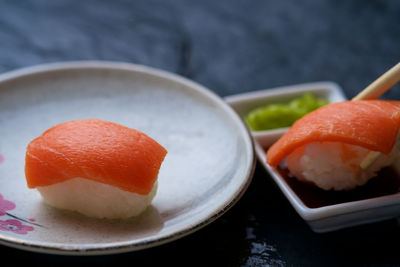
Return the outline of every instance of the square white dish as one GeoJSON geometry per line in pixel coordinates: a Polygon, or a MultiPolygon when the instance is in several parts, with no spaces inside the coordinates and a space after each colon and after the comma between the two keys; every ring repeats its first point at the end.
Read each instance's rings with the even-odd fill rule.
{"type": "MultiPolygon", "coordinates": [[[[380,221],[400,216],[400,193],[393,192],[389,194],[381,193],[377,194],[371,193],[372,194],[362,193],[369,191],[356,191],[356,194],[352,196],[350,191],[350,199],[348,193],[326,193],[318,189],[310,188],[306,188],[311,186],[302,184],[295,179],[284,176],[284,173],[278,169],[267,164],[266,159],[266,152],[269,146],[277,140],[288,128],[264,131],[260,132],[251,132],[255,142],[255,150],[259,161],[268,172],[299,215],[305,220],[314,232],[327,232],[358,225],[380,221]],[[340,196],[340,201],[336,198],[333,202],[331,197],[340,196]]],[[[320,97],[325,97],[331,102],[335,102],[347,100],[341,89],[337,84],[330,82],[318,82],[306,84],[262,90],[243,94],[226,97],[225,99],[235,110],[239,114],[241,118],[251,110],[263,104],[267,104],[277,102],[285,102],[306,92],[311,92],[320,97]]]]}

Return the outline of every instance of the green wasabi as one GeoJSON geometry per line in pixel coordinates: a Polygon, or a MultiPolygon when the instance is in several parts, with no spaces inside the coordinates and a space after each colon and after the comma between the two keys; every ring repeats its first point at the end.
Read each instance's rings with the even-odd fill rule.
{"type": "Polygon", "coordinates": [[[298,98],[296,98],[287,103],[279,104],[272,104],[260,107],[253,110],[246,115],[245,120],[251,130],[256,131],[268,130],[273,129],[287,127],[291,126],[294,122],[302,117],[308,113],[320,107],[329,103],[326,99],[316,97],[310,93],[306,93],[298,98]]]}

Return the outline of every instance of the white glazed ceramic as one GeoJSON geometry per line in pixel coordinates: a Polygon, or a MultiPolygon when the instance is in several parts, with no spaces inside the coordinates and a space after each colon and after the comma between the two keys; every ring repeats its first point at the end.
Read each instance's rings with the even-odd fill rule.
{"type": "MultiPolygon", "coordinates": [[[[312,208],[306,205],[295,191],[285,180],[275,167],[272,167],[266,163],[266,152],[269,146],[279,138],[287,129],[280,129],[268,131],[252,133],[255,140],[255,146],[256,154],[260,162],[268,172],[300,216],[308,223],[313,231],[318,232],[326,232],[357,225],[379,221],[400,216],[400,193],[360,200],[312,208]]],[[[245,94],[227,97],[226,100],[238,113],[242,117],[250,110],[263,104],[276,102],[285,101],[309,91],[319,96],[325,96],[332,102],[342,101],[346,99],[339,86],[331,82],[320,82],[263,90],[245,94]]]]}
{"type": "Polygon", "coordinates": [[[192,233],[216,219],[237,202],[250,183],[255,164],[252,138],[236,113],[220,98],[202,86],[176,75],[142,66],[120,63],[90,61],[48,64],[24,69],[0,75],[0,244],[34,251],[58,254],[75,254],[82,255],[115,253],[141,249],[165,243],[192,233]],[[143,131],[167,148],[168,154],[160,170],[158,192],[151,206],[141,216],[127,220],[100,220],[87,218],[75,213],[57,210],[45,205],[37,191],[27,188],[24,173],[24,156],[27,143],[53,125],[65,121],[86,118],[98,118],[116,122],[143,131]]]}

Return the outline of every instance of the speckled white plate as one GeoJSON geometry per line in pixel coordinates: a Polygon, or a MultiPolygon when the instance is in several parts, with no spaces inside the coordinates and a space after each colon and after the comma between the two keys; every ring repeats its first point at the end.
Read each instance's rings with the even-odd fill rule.
{"type": "Polygon", "coordinates": [[[117,253],[147,248],[174,240],[194,232],[219,217],[239,199],[250,183],[255,164],[252,139],[239,117],[223,100],[202,86],[176,75],[146,67],[122,63],[88,61],[49,64],[22,69],[0,75],[0,244],[33,251],[60,254],[73,254],[84,255],[117,253]],[[27,188],[24,173],[24,154],[28,142],[56,123],[82,118],[98,118],[116,122],[145,132],[166,147],[169,152],[159,172],[159,190],[152,204],[145,213],[138,217],[127,220],[95,220],[73,213],[53,209],[43,203],[38,192],[27,188]]]}

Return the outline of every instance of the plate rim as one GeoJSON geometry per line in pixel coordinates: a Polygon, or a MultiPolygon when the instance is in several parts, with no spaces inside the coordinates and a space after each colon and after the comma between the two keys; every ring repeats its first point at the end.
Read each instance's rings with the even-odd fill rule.
{"type": "Polygon", "coordinates": [[[67,61],[46,63],[24,67],[6,72],[0,74],[0,85],[10,81],[51,72],[86,69],[131,71],[137,73],[146,74],[180,84],[192,89],[209,99],[217,103],[219,108],[226,112],[231,118],[235,125],[241,129],[241,136],[245,137],[245,141],[249,154],[249,164],[246,168],[246,173],[240,185],[234,192],[227,201],[218,204],[209,214],[194,224],[170,233],[165,234],[159,237],[151,236],[131,241],[113,242],[104,244],[90,243],[84,245],[74,244],[65,245],[51,242],[28,240],[11,236],[0,234],[0,244],[19,249],[42,253],[61,255],[102,255],[122,253],[150,248],[168,243],[184,237],[199,230],[213,222],[224,214],[238,202],[247,190],[253,178],[257,160],[254,149],[255,144],[250,132],[241,119],[231,106],[213,91],[202,85],[181,75],[157,68],[129,62],[100,60],[76,60],[72,61],[67,61]]]}

